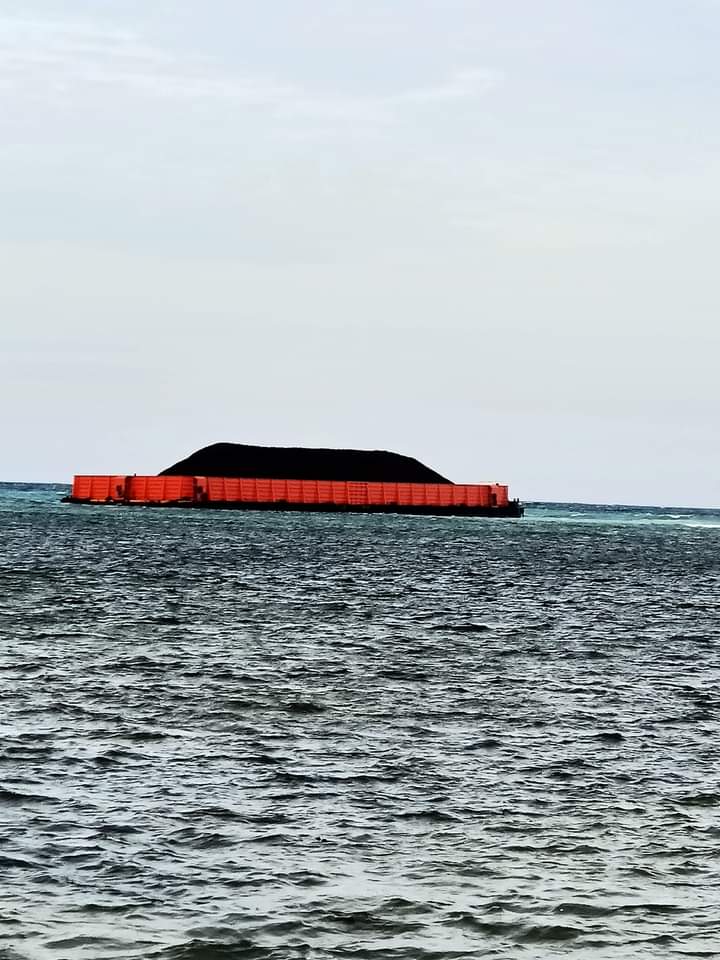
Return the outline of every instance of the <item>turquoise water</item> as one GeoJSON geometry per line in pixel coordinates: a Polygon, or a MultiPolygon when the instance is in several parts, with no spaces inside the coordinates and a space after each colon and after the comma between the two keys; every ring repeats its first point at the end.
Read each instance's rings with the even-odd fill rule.
{"type": "Polygon", "coordinates": [[[523,520],[203,512],[61,505],[62,487],[0,485],[0,822],[3,898],[0,913],[0,958],[161,958],[165,960],[336,958],[698,957],[720,955],[718,842],[720,838],[720,511],[532,504],[523,520]]]}
{"type": "Polygon", "coordinates": [[[677,507],[660,507],[646,506],[575,504],[553,503],[532,503],[527,505],[526,512],[527,518],[534,521],[562,522],[567,524],[578,523],[587,523],[599,525],[648,525],[669,527],[674,526],[716,528],[720,527],[720,509],[677,507]]]}

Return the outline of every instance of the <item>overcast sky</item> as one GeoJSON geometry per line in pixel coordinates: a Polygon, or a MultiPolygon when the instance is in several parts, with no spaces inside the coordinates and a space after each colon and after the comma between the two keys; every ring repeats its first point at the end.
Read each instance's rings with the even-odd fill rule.
{"type": "Polygon", "coordinates": [[[204,444],[220,440],[394,449],[418,457],[457,481],[506,480],[521,498],[720,506],[719,396],[720,4],[715,0],[286,0],[0,0],[0,398],[3,428],[0,479],[66,481],[76,472],[154,473],[204,444]]]}

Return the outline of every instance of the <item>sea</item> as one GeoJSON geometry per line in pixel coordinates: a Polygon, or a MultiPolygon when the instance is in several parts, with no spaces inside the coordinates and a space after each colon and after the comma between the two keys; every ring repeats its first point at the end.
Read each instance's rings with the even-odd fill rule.
{"type": "Polygon", "coordinates": [[[0,485],[0,960],[235,960],[458,960],[463,959],[720,957],[720,511],[531,503],[523,520],[165,510],[63,505],[60,485],[0,485]]]}

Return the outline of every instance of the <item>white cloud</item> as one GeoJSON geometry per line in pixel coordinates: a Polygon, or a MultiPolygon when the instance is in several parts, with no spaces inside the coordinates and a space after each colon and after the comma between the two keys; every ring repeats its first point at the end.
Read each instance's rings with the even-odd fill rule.
{"type": "Polygon", "coordinates": [[[0,19],[0,84],[6,89],[19,89],[29,96],[50,91],[57,93],[111,86],[158,97],[227,97],[249,104],[265,104],[283,101],[298,94],[291,86],[259,78],[227,77],[210,62],[197,57],[183,58],[171,52],[146,43],[134,33],[123,30],[102,30],[86,24],[32,20],[0,19]]]}
{"type": "Polygon", "coordinates": [[[117,88],[133,94],[162,98],[229,100],[242,105],[275,108],[287,116],[366,120],[373,118],[378,121],[390,119],[400,110],[480,97],[498,84],[499,76],[496,72],[474,68],[460,69],[432,85],[365,96],[352,96],[333,91],[312,90],[268,76],[241,75],[208,58],[183,55],[148,43],[131,31],[119,29],[101,29],[89,23],[6,18],[0,20],[0,91],[21,93],[28,97],[74,95],[83,90],[87,95],[94,89],[117,88]]]}
{"type": "Polygon", "coordinates": [[[408,104],[426,104],[441,103],[454,100],[472,99],[484,95],[498,85],[502,77],[496,70],[469,68],[455,71],[451,76],[433,86],[423,87],[392,95],[386,98],[386,102],[399,105],[408,104]]]}

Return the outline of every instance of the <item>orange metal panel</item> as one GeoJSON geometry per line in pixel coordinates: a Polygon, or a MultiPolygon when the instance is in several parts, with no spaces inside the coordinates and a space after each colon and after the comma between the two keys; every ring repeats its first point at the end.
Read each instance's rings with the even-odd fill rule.
{"type": "Polygon", "coordinates": [[[411,505],[412,501],[411,487],[411,483],[397,483],[397,497],[396,502],[400,505],[411,505]]]}
{"type": "Polygon", "coordinates": [[[91,478],[90,491],[90,499],[97,501],[104,501],[111,499],[112,487],[112,478],[109,476],[94,476],[91,478]]]}
{"type": "Polygon", "coordinates": [[[464,485],[459,484],[452,486],[452,504],[458,506],[464,505],[466,496],[464,485]]]}
{"type": "Polygon", "coordinates": [[[121,475],[87,475],[74,477],[72,496],[81,499],[87,499],[100,502],[115,501],[121,501],[124,497],[126,477],[121,475]]]}
{"type": "Polygon", "coordinates": [[[436,506],[438,501],[437,484],[425,484],[424,487],[425,499],[425,503],[430,506],[436,506]]]}
{"type": "Polygon", "coordinates": [[[225,486],[224,479],[220,477],[207,477],[205,487],[208,501],[213,502],[222,502],[225,498],[225,486]]]}
{"type": "Polygon", "coordinates": [[[168,482],[166,489],[166,495],[168,499],[179,500],[185,500],[192,499],[193,493],[193,477],[179,476],[166,478],[168,482]]]}
{"type": "Polygon", "coordinates": [[[165,487],[165,477],[147,477],[146,499],[151,502],[161,502],[165,499],[164,495],[165,487]]]}
{"type": "Polygon", "coordinates": [[[271,488],[271,499],[275,502],[287,501],[287,480],[270,480],[271,488]]]}
{"type": "Polygon", "coordinates": [[[478,485],[466,485],[466,492],[465,501],[468,506],[477,506],[479,502],[480,492],[478,485]]]}
{"type": "Polygon", "coordinates": [[[487,506],[489,502],[489,486],[481,484],[467,485],[467,502],[469,506],[487,506]]]}
{"type": "Polygon", "coordinates": [[[76,475],[73,480],[72,491],[72,497],[79,499],[89,499],[91,488],[91,477],[87,476],[76,475]]]}
{"type": "Polygon", "coordinates": [[[509,501],[508,496],[508,487],[505,485],[494,484],[491,489],[491,494],[495,493],[496,503],[499,506],[507,506],[509,501]]]}
{"type": "Polygon", "coordinates": [[[438,505],[443,506],[448,506],[452,504],[453,500],[453,489],[452,485],[446,484],[440,484],[438,487],[438,505]]]}
{"type": "Polygon", "coordinates": [[[127,477],[118,475],[111,478],[111,484],[112,490],[111,495],[115,500],[120,501],[124,500],[127,481],[127,477]]]}
{"type": "Polygon", "coordinates": [[[256,494],[258,502],[270,502],[272,499],[272,492],[271,481],[267,479],[256,479],[256,494]]]}
{"type": "Polygon", "coordinates": [[[256,480],[253,478],[244,478],[239,481],[240,489],[240,497],[243,502],[251,502],[257,500],[257,495],[256,480]]]}
{"type": "Polygon", "coordinates": [[[107,475],[77,475],[73,478],[72,495],[74,499],[101,502],[171,503],[190,500],[229,503],[241,502],[313,504],[320,503],[360,506],[376,505],[429,506],[505,507],[509,504],[507,484],[456,484],[369,483],[354,481],[277,480],[273,479],[175,476],[165,477],[107,475]]]}
{"type": "Polygon", "coordinates": [[[367,504],[377,505],[385,503],[383,484],[379,482],[368,482],[366,485],[366,500],[367,504]]]}
{"type": "Polygon", "coordinates": [[[235,503],[241,501],[241,491],[239,478],[225,478],[224,487],[224,494],[226,502],[235,503]]]}
{"type": "Polygon", "coordinates": [[[307,502],[306,497],[312,496],[309,488],[306,490],[307,481],[287,480],[287,500],[291,503],[300,503],[307,502]]]}
{"type": "Polygon", "coordinates": [[[144,500],[145,478],[143,477],[132,476],[129,480],[126,492],[129,499],[135,501],[144,500]]]}
{"type": "Polygon", "coordinates": [[[397,503],[397,484],[393,482],[383,482],[382,485],[383,503],[387,505],[392,505],[397,503]]]}
{"type": "Polygon", "coordinates": [[[318,502],[323,503],[329,503],[333,502],[333,485],[331,481],[317,481],[318,497],[318,502]]]}
{"type": "Polygon", "coordinates": [[[205,477],[204,489],[208,500],[212,502],[222,502],[225,498],[225,487],[223,478],[219,477],[205,477]]]}
{"type": "Polygon", "coordinates": [[[422,506],[426,505],[426,484],[413,483],[411,486],[411,501],[412,505],[422,506]]]}
{"type": "Polygon", "coordinates": [[[192,478],[180,476],[170,476],[164,478],[165,481],[163,493],[163,500],[170,501],[178,501],[182,499],[188,499],[192,497],[192,478]]]}
{"type": "Polygon", "coordinates": [[[294,485],[292,489],[294,496],[293,502],[306,503],[317,503],[319,498],[318,493],[318,485],[317,481],[307,480],[295,481],[292,483],[297,484],[297,493],[294,485]]]}
{"type": "Polygon", "coordinates": [[[89,497],[93,500],[100,500],[105,499],[105,495],[103,491],[103,477],[92,476],[90,479],[90,484],[89,497]]]}
{"type": "Polygon", "coordinates": [[[350,481],[347,483],[348,493],[348,503],[354,505],[367,505],[367,484],[363,482],[354,481],[350,481]]]}
{"type": "Polygon", "coordinates": [[[343,505],[348,503],[348,483],[344,481],[334,481],[331,483],[332,489],[332,502],[334,503],[343,505]]]}

